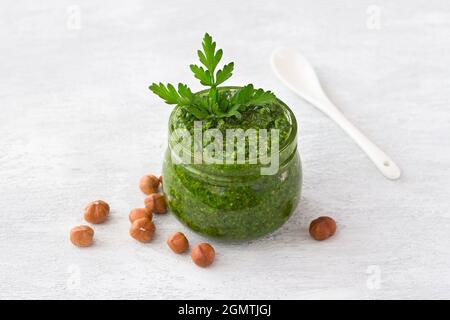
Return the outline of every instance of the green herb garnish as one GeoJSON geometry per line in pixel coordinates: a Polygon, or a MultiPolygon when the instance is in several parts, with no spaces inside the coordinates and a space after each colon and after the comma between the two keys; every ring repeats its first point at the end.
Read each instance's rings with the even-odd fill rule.
{"type": "Polygon", "coordinates": [[[204,67],[193,64],[189,66],[191,70],[202,85],[209,87],[207,94],[194,94],[186,84],[179,83],[177,88],[171,84],[154,83],[148,88],[154,93],[164,100],[167,104],[176,105],[184,109],[196,118],[200,120],[211,118],[240,117],[241,112],[252,106],[262,106],[276,102],[276,97],[272,92],[261,89],[255,89],[251,83],[235,91],[231,95],[222,93],[216,88],[221,84],[230,78],[234,69],[234,63],[232,62],[224,65],[223,68],[216,71],[217,66],[221,60],[223,53],[222,49],[216,50],[216,44],[207,32],[204,36],[202,44],[202,50],[198,50],[198,56],[201,63],[204,67]]]}

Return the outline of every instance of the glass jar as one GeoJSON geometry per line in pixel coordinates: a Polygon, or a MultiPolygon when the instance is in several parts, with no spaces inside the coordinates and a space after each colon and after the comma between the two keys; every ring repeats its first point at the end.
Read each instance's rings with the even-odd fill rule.
{"type": "Polygon", "coordinates": [[[289,135],[283,144],[279,146],[279,166],[277,172],[271,175],[261,175],[261,164],[209,164],[179,163],[172,158],[173,139],[170,138],[173,133],[171,123],[176,120],[176,108],[172,113],[169,120],[169,146],[166,152],[163,167],[163,190],[169,207],[178,219],[194,231],[210,237],[226,240],[236,241],[252,239],[266,235],[277,229],[285,223],[294,211],[299,201],[302,181],[302,172],[300,159],[297,149],[297,123],[294,115],[287,105],[278,100],[280,107],[284,108],[286,115],[292,126],[289,135]]]}

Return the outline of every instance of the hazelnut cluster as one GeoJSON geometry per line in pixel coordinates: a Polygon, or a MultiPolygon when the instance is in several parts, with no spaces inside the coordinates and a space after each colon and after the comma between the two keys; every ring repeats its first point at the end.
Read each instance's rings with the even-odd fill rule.
{"type": "MultiPolygon", "coordinates": [[[[133,208],[129,213],[129,220],[131,224],[129,234],[138,241],[144,243],[150,242],[154,236],[156,228],[153,219],[153,214],[163,214],[167,212],[167,204],[164,195],[157,192],[161,184],[162,187],[162,176],[158,178],[153,175],[145,175],[140,180],[139,186],[142,192],[147,195],[144,201],[144,208],[133,208]]],[[[334,235],[336,231],[336,223],[331,217],[323,216],[312,221],[309,228],[309,232],[312,238],[319,241],[324,240],[334,235]]],[[[99,224],[106,221],[110,212],[110,207],[108,203],[102,200],[97,200],[86,204],[84,211],[84,219],[88,222],[94,224],[99,224]]],[[[214,262],[215,256],[215,250],[209,243],[201,243],[194,246],[191,251],[191,259],[197,266],[205,268],[209,266],[214,262]]],[[[75,246],[82,247],[87,247],[93,244],[94,231],[90,226],[84,225],[80,225],[70,229],[70,240],[75,246]]],[[[167,245],[174,253],[179,254],[186,253],[189,249],[189,242],[186,236],[181,232],[176,232],[167,239],[167,245]]]]}
{"type": "MultiPolygon", "coordinates": [[[[94,224],[98,224],[102,223],[106,221],[109,215],[110,211],[110,207],[108,203],[102,200],[97,200],[86,204],[84,211],[84,219],[88,222],[94,224]]],[[[70,240],[75,246],[82,247],[87,247],[92,245],[93,243],[94,230],[90,227],[86,225],[81,225],[75,227],[71,229],[70,234],[70,240]]]]}
{"type": "MultiPolygon", "coordinates": [[[[191,257],[192,260],[197,266],[205,268],[212,264],[215,258],[215,250],[210,244],[206,243],[200,243],[192,248],[191,257]]],[[[172,251],[178,254],[186,252],[189,248],[189,243],[185,235],[181,232],[177,232],[168,237],[167,244],[172,251]]]]}
{"type": "MultiPolygon", "coordinates": [[[[162,176],[159,178],[153,175],[145,175],[140,179],[139,188],[148,196],[144,202],[144,208],[136,208],[131,210],[129,214],[129,219],[131,224],[130,235],[135,239],[141,242],[148,242],[152,240],[156,228],[152,221],[153,213],[162,214],[167,212],[167,205],[164,196],[157,191],[162,182],[162,176]]],[[[110,212],[110,207],[108,203],[102,200],[96,200],[87,204],[84,209],[84,219],[91,224],[99,224],[106,221],[110,212]]],[[[94,231],[91,227],[84,225],[80,225],[71,229],[70,234],[70,240],[75,246],[82,247],[87,247],[93,244],[94,231]]]]}
{"type": "MultiPolygon", "coordinates": [[[[153,175],[145,175],[140,180],[139,186],[141,191],[148,196],[144,199],[144,208],[137,208],[130,211],[129,218],[132,225],[130,229],[130,235],[137,240],[141,242],[147,242],[151,241],[156,228],[152,220],[153,214],[163,214],[167,212],[167,206],[165,198],[161,193],[156,193],[163,181],[162,176],[158,178],[153,175]]],[[[201,267],[207,267],[213,263],[215,256],[215,251],[213,247],[206,243],[202,243],[193,247],[191,254],[191,258],[195,264],[201,267]]],[[[189,242],[186,236],[181,232],[176,232],[167,239],[167,245],[174,253],[179,254],[185,253],[189,248],[189,242]]]]}
{"type": "Polygon", "coordinates": [[[129,214],[129,218],[131,225],[129,232],[131,236],[138,241],[143,243],[150,242],[153,238],[156,228],[152,220],[153,218],[153,214],[162,214],[167,212],[167,205],[164,197],[161,193],[157,193],[160,185],[162,181],[162,177],[158,178],[153,175],[145,175],[140,180],[139,186],[142,192],[147,195],[144,201],[144,208],[136,208],[131,210],[129,214]]]}

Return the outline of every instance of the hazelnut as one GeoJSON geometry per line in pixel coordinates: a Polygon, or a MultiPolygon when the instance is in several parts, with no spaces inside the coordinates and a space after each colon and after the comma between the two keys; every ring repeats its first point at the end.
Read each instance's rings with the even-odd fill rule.
{"type": "Polygon", "coordinates": [[[146,219],[152,220],[152,218],[153,214],[145,208],[134,208],[136,209],[132,209],[129,214],[129,219],[132,224],[135,220],[143,218],[148,218],[146,219]]]}
{"type": "Polygon", "coordinates": [[[133,222],[129,232],[132,237],[137,240],[144,243],[152,240],[155,230],[155,226],[153,222],[147,218],[140,218],[142,219],[138,219],[133,222]]]}
{"type": "Polygon", "coordinates": [[[93,242],[94,230],[90,227],[86,225],[81,225],[75,227],[71,229],[70,234],[70,239],[72,243],[76,246],[81,247],[86,247],[90,246],[93,242]]]}
{"type": "Polygon", "coordinates": [[[152,194],[145,198],[144,203],[145,203],[145,207],[148,211],[153,213],[162,214],[167,212],[167,207],[164,195],[157,193],[153,194],[152,194]]]}
{"type": "Polygon", "coordinates": [[[191,257],[194,263],[200,267],[206,267],[212,264],[214,260],[215,256],[215,251],[213,247],[209,244],[207,243],[201,243],[197,245],[192,249],[191,257]]]}
{"type": "Polygon", "coordinates": [[[189,243],[186,237],[183,233],[179,232],[177,232],[172,235],[171,235],[167,241],[168,246],[172,249],[172,251],[178,254],[185,252],[189,247],[189,243]]]}
{"type": "Polygon", "coordinates": [[[84,216],[85,220],[89,222],[94,224],[98,224],[104,222],[109,214],[110,210],[109,204],[102,200],[98,200],[90,203],[85,207],[84,216]]]}
{"type": "Polygon", "coordinates": [[[156,193],[160,183],[160,181],[157,176],[151,175],[144,175],[140,180],[140,185],[139,185],[141,190],[144,194],[149,195],[153,193],[156,193]]]}
{"type": "Polygon", "coordinates": [[[312,221],[309,228],[309,232],[310,234],[314,239],[319,241],[324,240],[330,237],[335,234],[336,228],[336,223],[333,219],[329,217],[324,216],[316,219],[312,221]]]}

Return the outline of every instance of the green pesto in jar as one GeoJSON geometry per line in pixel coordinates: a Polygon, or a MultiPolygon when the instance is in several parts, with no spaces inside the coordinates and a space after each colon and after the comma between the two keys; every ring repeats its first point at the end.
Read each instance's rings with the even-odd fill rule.
{"type": "MultiPolygon", "coordinates": [[[[166,151],[163,170],[163,188],[171,211],[185,224],[193,230],[211,237],[227,240],[246,240],[256,238],[270,233],[283,225],[295,209],[299,200],[302,180],[301,165],[296,143],[297,125],[295,118],[291,111],[285,104],[278,100],[278,103],[251,108],[244,111],[240,118],[232,117],[220,119],[207,119],[202,122],[202,129],[218,128],[225,134],[227,129],[279,129],[279,169],[274,175],[260,175],[261,164],[177,164],[172,161],[170,147],[166,151]]],[[[181,108],[175,107],[169,121],[169,134],[177,129],[186,129],[192,133],[195,119],[181,108]]],[[[235,88],[225,87],[220,89],[222,95],[235,88]]],[[[203,148],[207,145],[208,141],[203,141],[203,148]]]]}
{"type": "MultiPolygon", "coordinates": [[[[202,130],[215,129],[219,129],[225,137],[226,129],[243,129],[244,131],[248,129],[256,129],[254,130],[265,129],[269,130],[274,129],[279,129],[279,142],[281,146],[286,142],[292,130],[290,119],[284,108],[280,107],[280,104],[276,103],[263,106],[251,107],[242,112],[240,118],[235,117],[221,118],[215,118],[207,119],[202,121],[202,130]]],[[[187,129],[193,136],[194,132],[194,123],[198,120],[191,114],[182,108],[178,107],[174,109],[170,124],[170,131],[177,129],[187,129]]],[[[232,90],[223,90],[219,91],[220,96],[229,96],[232,90]]],[[[205,147],[208,141],[203,141],[205,147]]],[[[222,97],[225,101],[227,97],[222,97]]]]}

